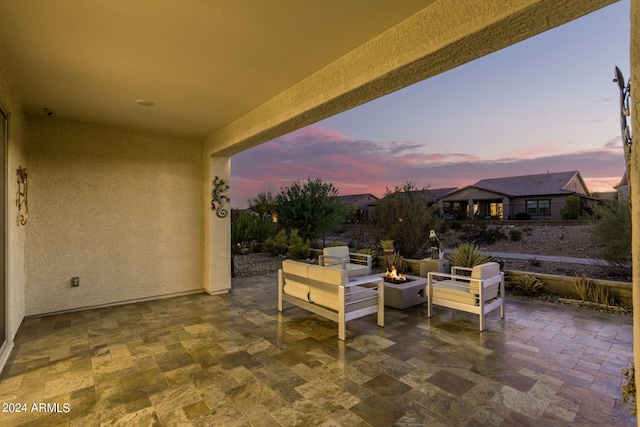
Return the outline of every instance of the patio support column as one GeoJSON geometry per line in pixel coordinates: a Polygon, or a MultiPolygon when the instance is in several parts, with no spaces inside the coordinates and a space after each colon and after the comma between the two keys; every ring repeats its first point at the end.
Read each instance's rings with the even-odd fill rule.
{"type": "Polygon", "coordinates": [[[472,199],[468,199],[468,217],[469,219],[473,219],[474,217],[474,200],[472,199]]]}
{"type": "MultiPolygon", "coordinates": [[[[205,167],[207,183],[205,183],[204,209],[205,213],[204,268],[204,289],[210,294],[227,293],[231,288],[231,215],[230,202],[225,201],[222,208],[226,210],[226,215],[221,211],[216,212],[211,209],[212,193],[214,189],[213,181],[218,177],[219,181],[223,179],[228,186],[230,182],[231,158],[227,156],[214,156],[206,155],[205,160],[205,167]]],[[[229,196],[229,191],[222,191],[223,195],[229,196]]]]}
{"type": "MultiPolygon", "coordinates": [[[[633,136],[633,148],[630,155],[629,179],[630,189],[632,229],[633,300],[634,338],[634,366],[640,370],[640,191],[640,153],[639,149],[640,135],[640,0],[631,0],[631,39],[630,43],[631,93],[631,127],[634,131],[633,136]]],[[[636,384],[636,390],[640,390],[640,375],[636,374],[635,378],[636,384]]]]}
{"type": "Polygon", "coordinates": [[[511,216],[510,200],[508,197],[504,197],[502,200],[503,208],[502,212],[503,214],[503,220],[507,220],[514,219],[511,216]]]}

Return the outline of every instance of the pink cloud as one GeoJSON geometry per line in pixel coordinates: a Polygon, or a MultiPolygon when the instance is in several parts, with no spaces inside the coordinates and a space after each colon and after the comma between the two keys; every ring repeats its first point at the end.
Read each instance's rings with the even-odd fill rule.
{"type": "Polygon", "coordinates": [[[426,152],[426,145],[410,142],[381,143],[345,137],[337,132],[314,127],[308,127],[248,150],[233,157],[231,188],[232,206],[244,208],[247,199],[265,191],[278,192],[281,187],[290,185],[292,181],[320,178],[324,181],[334,183],[343,194],[371,193],[379,197],[389,188],[410,181],[419,187],[428,186],[432,188],[459,187],[472,184],[480,179],[498,177],[571,170],[579,170],[586,181],[594,185],[604,179],[621,176],[624,170],[624,158],[620,144],[616,146],[615,138],[609,141],[600,149],[556,155],[547,155],[550,151],[531,149],[512,153],[508,158],[496,160],[482,160],[474,153],[426,152]]]}

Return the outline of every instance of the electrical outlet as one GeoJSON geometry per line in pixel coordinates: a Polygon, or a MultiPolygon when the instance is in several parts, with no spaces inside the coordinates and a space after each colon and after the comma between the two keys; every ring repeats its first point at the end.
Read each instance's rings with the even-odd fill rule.
{"type": "Polygon", "coordinates": [[[80,282],[79,277],[72,277],[71,280],[71,286],[74,287],[78,287],[80,282]]]}

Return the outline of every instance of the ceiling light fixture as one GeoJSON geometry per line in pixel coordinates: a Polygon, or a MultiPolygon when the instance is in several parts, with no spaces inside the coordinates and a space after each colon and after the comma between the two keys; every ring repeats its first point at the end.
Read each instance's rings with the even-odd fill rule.
{"type": "Polygon", "coordinates": [[[139,99],[135,101],[138,105],[146,107],[149,107],[154,105],[154,102],[147,100],[143,99],[139,99]]]}

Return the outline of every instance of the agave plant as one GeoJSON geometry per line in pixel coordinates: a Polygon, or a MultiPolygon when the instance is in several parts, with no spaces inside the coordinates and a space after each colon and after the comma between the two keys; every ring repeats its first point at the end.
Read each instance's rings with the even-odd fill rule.
{"type": "Polygon", "coordinates": [[[514,277],[510,280],[513,285],[515,291],[516,291],[522,295],[530,296],[534,296],[546,290],[547,288],[542,281],[535,276],[526,274],[524,275],[514,277]]]}
{"type": "Polygon", "coordinates": [[[470,243],[461,243],[455,247],[448,257],[452,266],[466,267],[470,268],[493,260],[493,258],[487,253],[481,250],[477,245],[470,243]]]}

